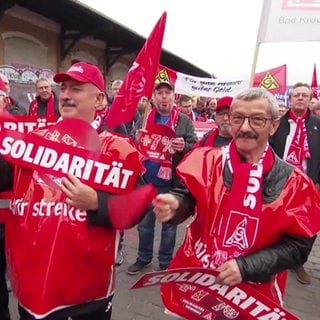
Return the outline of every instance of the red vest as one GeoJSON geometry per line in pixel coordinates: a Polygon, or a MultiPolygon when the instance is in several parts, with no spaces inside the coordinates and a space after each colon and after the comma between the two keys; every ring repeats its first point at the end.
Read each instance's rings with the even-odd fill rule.
{"type": "MultiPolygon", "coordinates": [[[[256,251],[277,241],[287,234],[293,234],[312,237],[320,228],[320,222],[318,217],[320,209],[319,193],[315,189],[313,183],[309,180],[297,169],[293,171],[277,199],[269,203],[263,203],[261,215],[256,219],[247,218],[247,223],[243,232],[238,233],[231,221],[218,216],[221,197],[229,197],[229,193],[224,184],[222,171],[224,166],[223,149],[209,148],[196,148],[177,166],[177,172],[191,193],[197,200],[197,210],[194,218],[187,228],[183,243],[178,249],[169,269],[176,268],[198,267],[214,269],[226,261],[226,250],[224,246],[230,250],[234,250],[234,258],[238,253],[238,247],[226,241],[235,234],[242,235],[248,243],[247,253],[256,251]],[[214,249],[216,230],[227,240],[218,245],[218,249],[214,249]],[[300,206],[294,191],[299,189],[299,199],[304,199],[304,205],[300,206]],[[198,172],[201,167],[203,172],[198,172]]],[[[286,272],[274,275],[269,283],[248,283],[262,293],[278,303],[282,303],[286,277],[286,272]]],[[[161,287],[161,295],[166,308],[173,312],[186,317],[179,306],[180,300],[172,297],[178,297],[180,293],[178,284],[166,284],[161,287]]]]}
{"type": "MultiPolygon", "coordinates": [[[[114,293],[115,285],[115,273],[114,264],[119,237],[116,230],[88,225],[86,211],[78,209],[66,204],[64,195],[60,189],[56,189],[46,184],[36,172],[25,168],[18,168],[15,176],[12,203],[12,213],[6,221],[6,231],[7,261],[12,289],[20,304],[31,314],[41,316],[66,307],[108,297],[114,293]]],[[[135,148],[122,138],[103,132],[100,136],[102,153],[115,152],[121,160],[137,152],[135,148]]]]}

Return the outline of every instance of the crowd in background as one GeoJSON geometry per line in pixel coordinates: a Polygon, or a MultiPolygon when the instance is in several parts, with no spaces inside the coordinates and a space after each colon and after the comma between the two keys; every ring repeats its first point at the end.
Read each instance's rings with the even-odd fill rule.
{"type": "MultiPolygon", "coordinates": [[[[169,205],[176,206],[175,209],[170,208],[170,215],[182,206],[181,201],[164,198],[174,190],[178,198],[193,202],[191,195],[186,196],[186,191],[182,191],[182,195],[175,189],[181,183],[177,168],[189,152],[203,146],[220,148],[231,144],[232,138],[239,137],[232,131],[235,127],[244,126],[248,135],[253,139],[259,139],[257,132],[261,132],[269,125],[268,121],[280,122],[280,126],[270,127],[268,132],[264,133],[264,144],[273,148],[278,157],[298,168],[307,175],[318,189],[320,176],[320,158],[318,150],[320,143],[318,132],[320,128],[320,101],[312,96],[311,88],[306,84],[298,83],[294,86],[290,98],[290,106],[286,106],[282,101],[276,101],[276,105],[272,105],[273,99],[271,94],[264,95],[263,90],[245,92],[249,98],[240,96],[237,98],[242,102],[236,105],[237,114],[233,108],[233,96],[207,98],[189,95],[178,95],[174,93],[174,85],[166,81],[155,84],[152,100],[148,102],[144,97],[140,101],[133,119],[115,128],[105,128],[104,120],[124,81],[115,79],[107,89],[102,79],[98,83],[93,79],[77,78],[71,69],[64,73],[59,73],[54,77],[62,86],[58,95],[54,92],[48,79],[38,79],[35,84],[36,97],[30,104],[29,109],[25,110],[10,97],[10,85],[6,76],[0,74],[0,106],[2,111],[17,115],[60,117],[68,117],[68,112],[76,110],[81,103],[87,103],[91,110],[87,122],[99,121],[99,134],[107,131],[122,138],[127,137],[139,145],[147,131],[155,124],[167,125],[176,135],[172,142],[172,158],[164,165],[158,161],[143,159],[144,172],[140,175],[144,184],[151,184],[169,205]],[[202,139],[197,139],[194,124],[195,120],[215,124],[202,139]],[[299,148],[307,142],[308,149],[298,160],[298,164],[291,162],[289,156],[294,147],[299,148]],[[251,115],[251,98],[255,101],[268,101],[268,105],[262,104],[263,116],[251,115]],[[294,146],[294,138],[299,132],[304,132],[303,139],[294,146]],[[76,90],[85,92],[88,97],[81,102],[76,90]],[[96,100],[89,99],[89,95],[96,95],[96,100]],[[269,141],[268,136],[270,132],[274,135],[269,141]],[[273,112],[273,108],[278,108],[280,112],[273,112]]],[[[153,244],[157,215],[151,206],[144,213],[144,219],[137,225],[139,244],[136,262],[126,270],[129,275],[137,274],[150,264],[154,257],[153,244]]],[[[157,254],[160,272],[168,269],[173,258],[176,239],[177,223],[171,223],[162,216],[163,206],[153,204],[161,215],[159,220],[162,224],[160,246],[157,254]]],[[[10,319],[8,307],[8,294],[5,259],[5,225],[0,223],[1,254],[0,279],[0,319],[6,320],[10,319]]],[[[61,317],[55,319],[65,319],[69,316],[77,320],[93,319],[93,315],[98,319],[111,319],[111,302],[114,292],[110,290],[110,294],[99,307],[86,306],[87,310],[95,310],[88,313],[74,313],[70,310],[61,317]],[[107,315],[100,311],[104,309],[109,310],[107,315]]],[[[282,271],[291,265],[301,283],[308,284],[312,281],[303,266],[311,249],[315,236],[310,232],[311,243],[305,244],[305,256],[300,251],[295,264],[288,257],[284,268],[277,265],[274,272],[282,271]]],[[[115,256],[109,262],[111,269],[122,264],[124,260],[123,247],[124,230],[117,230],[117,237],[113,229],[108,235],[115,245],[115,256]]],[[[255,281],[253,273],[241,270],[237,274],[237,283],[244,281],[255,281]]],[[[22,320],[36,319],[23,304],[19,303],[20,316],[22,320]]],[[[65,192],[72,199],[73,187],[78,186],[78,180],[64,181],[65,192]]],[[[199,204],[189,203],[190,214],[204,209],[199,204]]],[[[101,199],[98,193],[93,206],[97,214],[101,199]]],[[[3,162],[3,170],[7,172],[10,180],[11,172],[3,162]]],[[[92,224],[97,224],[96,216],[91,214],[92,224]]],[[[80,199],[69,202],[76,206],[80,204],[80,199]]],[[[3,193],[1,199],[6,200],[10,195],[3,193]]],[[[8,186],[3,183],[2,191],[7,192],[8,186]]],[[[81,113],[72,116],[82,118],[81,113]]],[[[84,210],[93,211],[85,205],[84,210]]],[[[4,210],[9,210],[9,207],[0,207],[4,210]]],[[[243,261],[238,263],[242,269],[243,261]]],[[[89,66],[81,63],[85,69],[89,66]]],[[[100,78],[100,72],[94,69],[100,78]]],[[[233,283],[223,279],[227,284],[233,283]]],[[[313,190],[312,182],[309,190],[313,190]]],[[[225,271],[220,267],[219,272],[225,271]]],[[[293,172],[289,170],[288,176],[293,172]]]]}

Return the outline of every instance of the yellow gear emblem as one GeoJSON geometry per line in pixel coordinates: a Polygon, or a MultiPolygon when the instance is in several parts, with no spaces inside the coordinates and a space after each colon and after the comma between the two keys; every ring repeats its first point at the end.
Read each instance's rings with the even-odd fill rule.
{"type": "Polygon", "coordinates": [[[170,80],[167,72],[164,68],[160,70],[157,75],[155,81],[156,84],[162,82],[166,81],[170,82],[170,80]]]}
{"type": "Polygon", "coordinates": [[[274,78],[270,72],[267,72],[259,85],[259,87],[262,87],[266,89],[266,90],[270,90],[279,88],[280,86],[276,79],[274,78]]]}

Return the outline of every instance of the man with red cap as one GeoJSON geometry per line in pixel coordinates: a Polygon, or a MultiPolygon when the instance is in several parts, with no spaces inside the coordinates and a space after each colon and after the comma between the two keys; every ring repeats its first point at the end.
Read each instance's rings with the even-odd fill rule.
{"type": "Polygon", "coordinates": [[[232,102],[233,98],[229,96],[224,96],[219,99],[217,103],[215,110],[215,123],[217,124],[217,128],[214,128],[204,135],[201,140],[196,143],[195,147],[204,146],[213,146],[220,147],[229,144],[232,138],[231,136],[230,127],[229,116],[230,106],[232,102]]]}
{"type": "MultiPolygon", "coordinates": [[[[20,320],[46,319],[55,320],[110,320],[112,308],[111,303],[115,289],[115,260],[119,238],[118,229],[124,229],[128,227],[122,223],[127,217],[130,223],[134,220],[126,206],[128,202],[122,201],[124,195],[128,201],[130,194],[112,196],[111,192],[97,191],[80,180],[68,170],[69,175],[60,179],[59,186],[54,186],[49,177],[38,171],[18,167],[13,189],[12,208],[13,213],[6,223],[8,234],[6,234],[9,272],[12,282],[12,289],[19,302],[20,320]]],[[[66,132],[73,141],[81,140],[84,135],[95,134],[94,129],[99,132],[102,126],[101,119],[96,112],[105,98],[104,90],[105,86],[103,75],[95,65],[83,62],[78,62],[70,67],[68,71],[59,73],[54,76],[54,81],[61,83],[59,98],[59,111],[63,120],[59,123],[75,123],[70,119],[80,119],[84,121],[76,121],[79,126],[73,131],[66,127],[66,132]],[[77,129],[80,133],[79,137],[74,133],[77,129]],[[86,123],[91,124],[91,128],[86,123]]],[[[109,155],[115,172],[126,166],[129,157],[136,171],[132,172],[137,178],[142,167],[140,154],[127,139],[116,136],[107,131],[89,140],[90,144],[82,147],[89,150],[96,140],[102,155],[109,155]]],[[[52,132],[60,134],[57,128],[58,123],[50,132],[50,127],[36,131],[40,135],[52,132]]],[[[149,204],[147,200],[140,209],[143,214],[149,204]]],[[[135,210],[140,201],[135,196],[135,206],[130,206],[135,210]]],[[[103,171],[100,166],[97,171],[103,171]]]]}

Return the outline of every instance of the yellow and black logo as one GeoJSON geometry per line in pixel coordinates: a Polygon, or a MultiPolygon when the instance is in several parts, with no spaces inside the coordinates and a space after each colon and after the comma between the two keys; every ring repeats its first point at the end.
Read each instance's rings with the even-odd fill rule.
{"type": "Polygon", "coordinates": [[[159,71],[156,77],[155,82],[156,84],[162,82],[167,81],[169,82],[170,80],[166,69],[164,68],[160,70],[159,71]]]}
{"type": "Polygon", "coordinates": [[[263,87],[264,88],[267,90],[271,90],[275,89],[280,88],[280,86],[276,79],[274,78],[270,72],[266,72],[266,73],[264,77],[259,85],[259,87],[263,87]]]}

